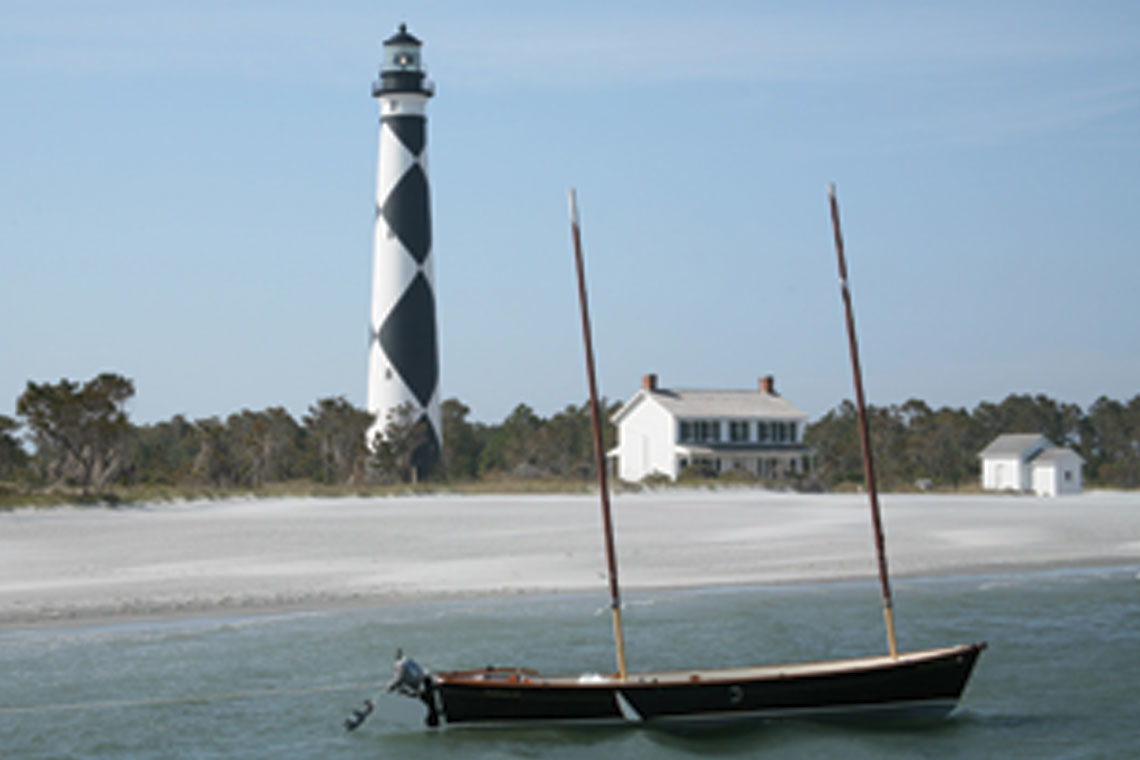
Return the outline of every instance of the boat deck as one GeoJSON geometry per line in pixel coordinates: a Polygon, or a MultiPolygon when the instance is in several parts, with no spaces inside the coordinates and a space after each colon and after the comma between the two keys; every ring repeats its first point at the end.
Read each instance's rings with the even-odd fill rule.
{"type": "Polygon", "coordinates": [[[587,687],[610,688],[616,685],[627,687],[639,685],[666,685],[700,683],[727,683],[743,681],[774,680],[872,670],[952,656],[956,653],[965,654],[977,648],[984,648],[985,644],[953,646],[902,653],[895,658],[885,654],[829,661],[762,665],[723,668],[640,672],[628,674],[624,680],[613,674],[594,674],[545,676],[530,668],[499,667],[476,670],[446,671],[432,674],[441,683],[501,684],[535,687],[587,687]]]}

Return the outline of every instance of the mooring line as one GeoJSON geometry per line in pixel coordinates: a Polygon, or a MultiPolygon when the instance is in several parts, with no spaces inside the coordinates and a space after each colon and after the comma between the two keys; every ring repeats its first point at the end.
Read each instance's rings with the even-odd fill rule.
{"type": "Polygon", "coordinates": [[[85,702],[45,704],[26,706],[0,706],[0,714],[26,714],[30,713],[143,707],[160,705],[199,704],[226,701],[235,701],[274,696],[347,691],[372,688],[376,688],[376,682],[357,682],[289,689],[285,688],[178,697],[164,697],[144,699],[127,699],[97,700],[85,702]]]}

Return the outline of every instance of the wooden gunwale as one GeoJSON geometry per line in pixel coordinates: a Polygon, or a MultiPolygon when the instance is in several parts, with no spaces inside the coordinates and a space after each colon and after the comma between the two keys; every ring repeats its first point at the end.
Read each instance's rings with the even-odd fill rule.
{"type": "Polygon", "coordinates": [[[575,675],[544,676],[530,669],[500,668],[436,672],[431,675],[438,684],[477,686],[488,688],[534,689],[551,688],[580,688],[586,690],[626,689],[642,687],[673,686],[698,683],[707,685],[730,684],[745,681],[776,681],[801,677],[883,670],[981,651],[987,646],[983,643],[961,645],[889,655],[876,655],[838,660],[737,667],[631,673],[624,680],[613,676],[602,676],[585,680],[575,675]]]}

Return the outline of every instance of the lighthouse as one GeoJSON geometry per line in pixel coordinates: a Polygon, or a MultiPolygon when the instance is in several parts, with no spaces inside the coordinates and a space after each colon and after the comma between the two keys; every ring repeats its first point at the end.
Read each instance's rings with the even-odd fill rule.
{"type": "Polygon", "coordinates": [[[370,443],[387,429],[390,422],[419,424],[423,431],[412,458],[416,474],[425,474],[438,461],[442,439],[439,390],[439,368],[427,153],[426,106],[434,91],[422,68],[421,43],[402,23],[397,33],[383,43],[384,60],[371,92],[381,105],[373,249],[373,275],[367,408],[377,418],[369,434],[370,443]]]}

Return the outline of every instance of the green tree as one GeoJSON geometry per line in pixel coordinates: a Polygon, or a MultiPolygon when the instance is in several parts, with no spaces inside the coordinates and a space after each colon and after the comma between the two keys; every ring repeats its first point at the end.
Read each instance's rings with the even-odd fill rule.
{"type": "Polygon", "coordinates": [[[478,427],[469,423],[466,418],[471,409],[455,398],[444,400],[441,406],[441,413],[443,433],[443,448],[441,466],[444,477],[454,480],[474,479],[478,474],[479,460],[482,447],[478,427]]]}
{"type": "Polygon", "coordinates": [[[177,415],[169,420],[135,428],[131,440],[132,453],[130,457],[132,468],[128,474],[129,482],[144,483],[155,483],[171,485],[189,481],[192,477],[194,464],[199,448],[199,440],[195,425],[181,415],[177,415]]]}
{"type": "Polygon", "coordinates": [[[1060,404],[1045,395],[1010,394],[999,405],[984,401],[975,408],[973,416],[982,428],[987,442],[1003,433],[1040,433],[1057,445],[1066,446],[1079,443],[1079,424],[1082,414],[1079,406],[1072,404],[1060,404]]]}
{"type": "Polygon", "coordinates": [[[913,463],[913,474],[915,478],[928,478],[934,482],[956,487],[966,480],[978,476],[977,452],[988,442],[979,426],[966,410],[945,407],[933,413],[927,406],[925,414],[915,414],[909,417],[908,432],[908,447],[913,463]]]}
{"type": "Polygon", "coordinates": [[[433,448],[429,424],[425,416],[416,416],[414,404],[406,403],[388,411],[387,423],[382,433],[377,434],[372,442],[372,463],[375,473],[381,480],[389,482],[418,482],[430,475],[430,462],[433,448]]]}
{"type": "Polygon", "coordinates": [[[366,438],[368,429],[372,424],[374,417],[371,413],[353,406],[344,396],[321,399],[308,409],[308,414],[302,418],[310,447],[315,448],[319,464],[315,476],[318,481],[333,484],[359,483],[363,480],[368,451],[366,438]]]}
{"type": "Polygon", "coordinates": [[[868,422],[874,458],[876,482],[881,488],[895,488],[913,481],[913,467],[907,445],[908,440],[907,429],[903,416],[897,406],[879,407],[871,404],[867,410],[868,422]]]}
{"type": "Polygon", "coordinates": [[[283,407],[271,407],[259,412],[244,410],[229,417],[226,422],[226,430],[231,451],[237,465],[240,481],[244,485],[256,488],[266,483],[286,480],[296,475],[300,452],[302,430],[291,416],[283,407]]]}
{"type": "Polygon", "coordinates": [[[217,417],[196,420],[194,424],[195,435],[197,440],[197,451],[191,469],[193,478],[198,482],[217,487],[235,486],[239,480],[238,467],[230,446],[229,437],[226,427],[217,417]]]}
{"type": "MultiPolygon", "coordinates": [[[[597,477],[595,461],[593,425],[589,401],[578,406],[570,405],[543,422],[538,438],[539,460],[550,475],[591,480],[597,477]]],[[[611,420],[620,404],[608,405],[605,399],[600,399],[599,404],[602,426],[602,439],[603,453],[610,450],[616,443],[616,429],[611,420]]]]}
{"type": "Polygon", "coordinates": [[[1089,409],[1086,432],[1082,442],[1083,454],[1088,462],[1090,479],[1102,484],[1119,487],[1140,487],[1140,395],[1136,395],[1127,404],[1100,396],[1089,409]]]}
{"type": "Polygon", "coordinates": [[[0,480],[8,480],[12,479],[24,471],[28,464],[30,458],[15,434],[20,428],[20,422],[10,417],[0,414],[0,480]]]}
{"type": "MultiPolygon", "coordinates": [[[[542,457],[550,474],[563,477],[575,477],[587,479],[595,475],[592,423],[589,402],[580,406],[568,405],[544,423],[540,440],[542,457]]],[[[604,402],[600,402],[603,418],[605,414],[604,402]]]]}
{"type": "Polygon", "coordinates": [[[481,454],[480,473],[497,473],[515,475],[532,474],[536,466],[535,443],[543,422],[530,406],[520,402],[500,425],[492,429],[481,454]]]}
{"type": "Polygon", "coordinates": [[[134,382],[118,374],[104,373],[82,384],[64,378],[57,384],[28,382],[26,389],[17,402],[17,412],[32,431],[36,447],[36,457],[48,480],[76,482],[86,495],[93,486],[99,488],[110,482],[124,464],[126,444],[131,428],[124,405],[135,393],[134,382]]]}
{"type": "Polygon", "coordinates": [[[804,442],[815,452],[816,476],[829,486],[845,482],[863,482],[863,468],[860,450],[857,411],[853,402],[845,399],[840,405],[826,413],[820,420],[805,427],[804,442]]]}

